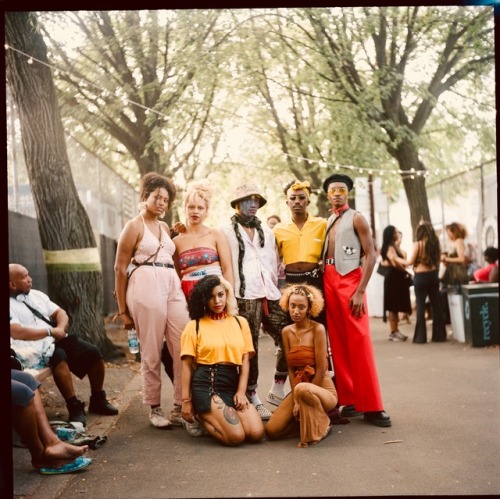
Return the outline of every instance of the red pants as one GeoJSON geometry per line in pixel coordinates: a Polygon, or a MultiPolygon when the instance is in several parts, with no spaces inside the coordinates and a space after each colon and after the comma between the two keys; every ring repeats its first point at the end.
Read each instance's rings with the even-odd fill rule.
{"type": "Polygon", "coordinates": [[[365,307],[365,313],[359,320],[353,316],[349,306],[349,302],[360,281],[363,272],[361,266],[343,277],[338,273],[334,265],[326,265],[324,276],[324,291],[326,307],[326,316],[335,375],[335,381],[340,405],[354,405],[357,411],[363,412],[384,410],[383,406],[375,363],[370,331],[369,317],[367,310],[366,296],[364,297],[365,307]]]}

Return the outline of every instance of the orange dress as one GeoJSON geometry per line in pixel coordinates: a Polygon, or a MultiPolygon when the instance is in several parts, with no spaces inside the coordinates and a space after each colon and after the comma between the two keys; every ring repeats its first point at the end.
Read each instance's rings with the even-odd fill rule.
{"type": "MultiPolygon", "coordinates": [[[[294,369],[297,384],[294,389],[294,396],[290,392],[270,418],[266,426],[266,434],[269,440],[273,440],[295,436],[300,433],[300,446],[319,442],[325,435],[331,423],[327,412],[333,409],[337,402],[337,392],[327,369],[319,387],[324,391],[322,399],[315,393],[306,389],[315,374],[315,362],[314,347],[302,346],[291,347],[287,360],[288,365],[294,369]],[[293,415],[294,397],[299,404],[299,417],[297,421],[293,415]]],[[[325,368],[328,363],[325,358],[325,368]]]]}

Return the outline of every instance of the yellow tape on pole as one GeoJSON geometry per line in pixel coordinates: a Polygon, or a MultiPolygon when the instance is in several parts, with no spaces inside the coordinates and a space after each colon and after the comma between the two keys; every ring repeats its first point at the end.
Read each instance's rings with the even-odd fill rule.
{"type": "Polygon", "coordinates": [[[48,272],[56,273],[69,272],[88,272],[101,271],[100,255],[97,246],[93,248],[87,248],[63,250],[52,251],[46,250],[43,251],[45,264],[46,264],[48,272]]]}

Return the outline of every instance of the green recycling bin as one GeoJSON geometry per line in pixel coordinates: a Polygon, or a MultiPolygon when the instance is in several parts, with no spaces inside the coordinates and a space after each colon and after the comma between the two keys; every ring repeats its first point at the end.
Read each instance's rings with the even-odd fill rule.
{"type": "Polygon", "coordinates": [[[499,288],[498,283],[477,283],[479,284],[463,285],[461,287],[463,298],[464,328],[466,341],[469,342],[475,347],[494,345],[500,344],[499,327],[499,288]]]}

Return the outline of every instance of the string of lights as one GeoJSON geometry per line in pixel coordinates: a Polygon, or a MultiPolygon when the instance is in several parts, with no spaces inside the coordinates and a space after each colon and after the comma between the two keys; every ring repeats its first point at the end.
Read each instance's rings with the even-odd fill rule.
{"type": "MultiPolygon", "coordinates": [[[[479,165],[471,166],[467,166],[461,169],[446,168],[442,169],[437,168],[432,170],[417,170],[413,168],[409,170],[395,169],[372,168],[332,163],[321,160],[317,160],[287,153],[284,153],[285,160],[291,158],[297,161],[303,161],[309,164],[317,164],[322,168],[332,167],[336,170],[346,170],[362,174],[375,175],[383,177],[386,175],[397,175],[411,180],[421,177],[428,178],[432,176],[448,175],[453,176],[460,175],[472,171],[485,165],[496,161],[496,157],[479,165]]],[[[36,62],[49,68],[54,72],[54,76],[64,73],[71,76],[75,76],[71,72],[57,67],[46,62],[38,59],[26,53],[7,44],[4,45],[6,50],[12,50],[22,55],[27,58],[27,63],[32,64],[36,62]]],[[[165,118],[169,118],[166,114],[124,97],[115,96],[125,105],[137,106],[145,110],[146,113],[151,112],[165,118]]],[[[113,95],[110,91],[90,81],[80,78],[81,84],[91,86],[103,94],[108,96],[113,95]]],[[[389,182],[386,177],[385,183],[389,182]]]]}

